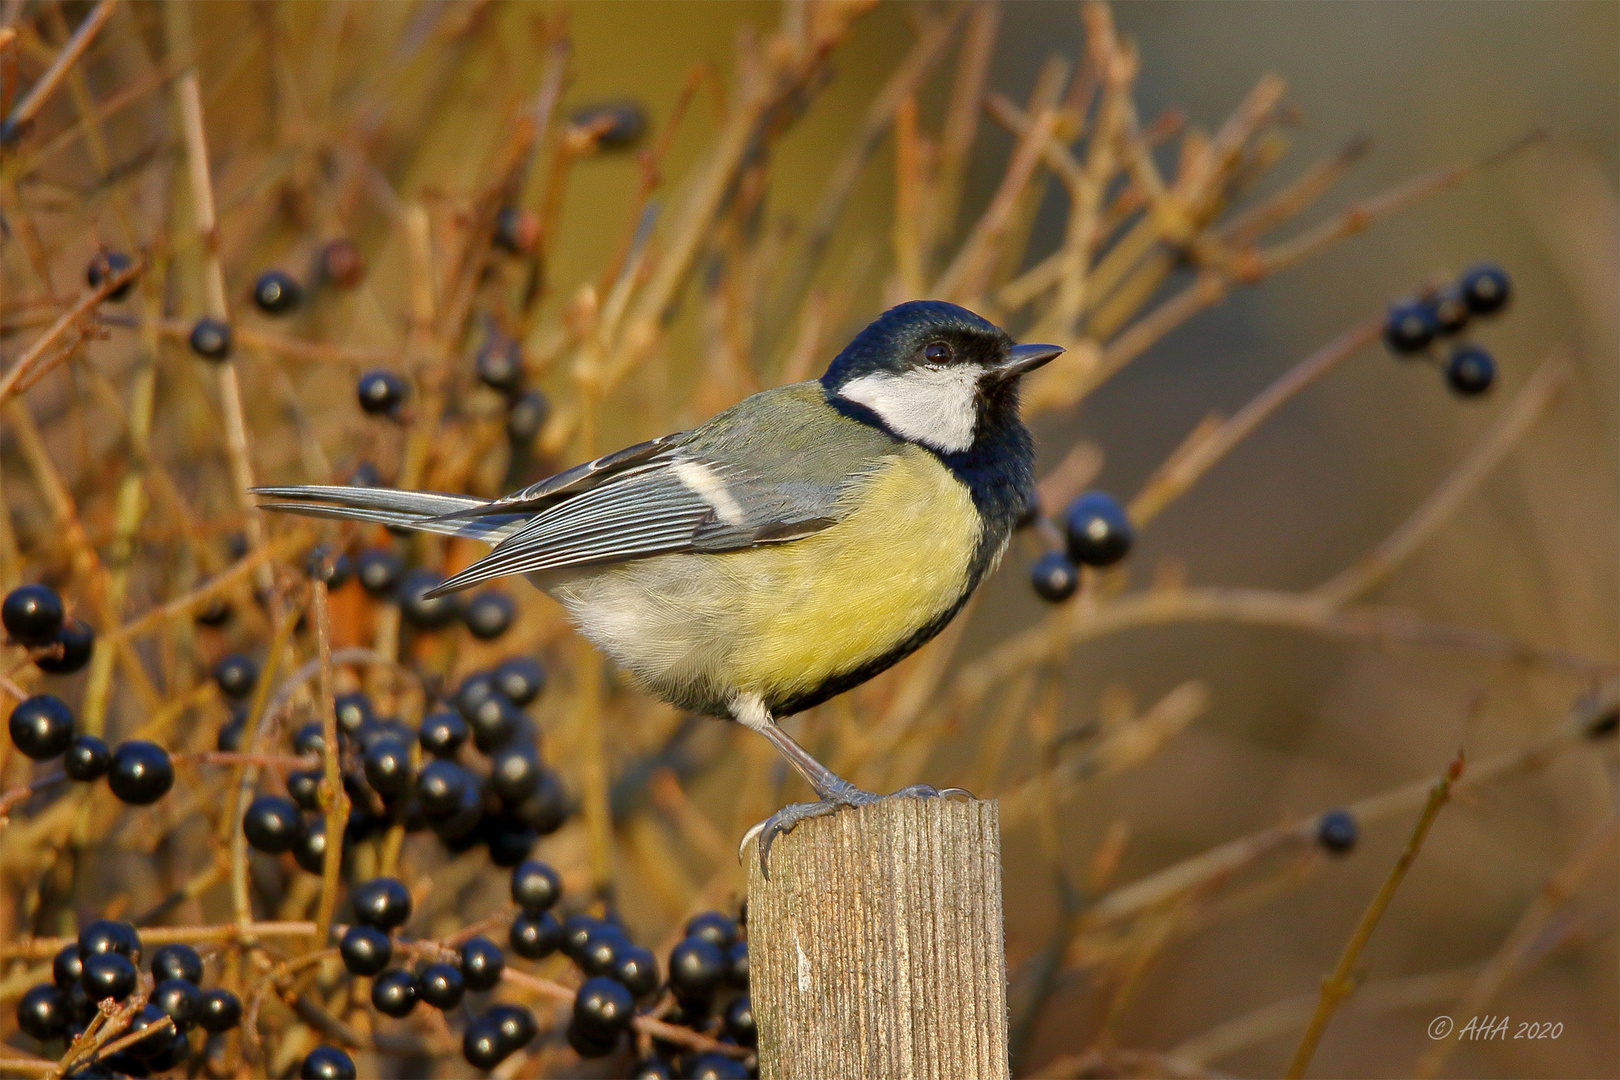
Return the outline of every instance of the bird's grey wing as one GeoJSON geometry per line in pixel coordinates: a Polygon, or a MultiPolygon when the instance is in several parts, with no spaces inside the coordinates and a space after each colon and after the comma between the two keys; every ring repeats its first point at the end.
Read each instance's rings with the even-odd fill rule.
{"type": "Polygon", "coordinates": [[[680,452],[613,477],[542,512],[505,538],[491,553],[435,588],[430,595],[454,592],[492,578],[609,563],[682,552],[721,552],[796,539],[834,524],[842,514],[839,502],[843,484],[820,484],[800,478],[769,481],[737,462],[707,460],[694,454],[680,452]]]}
{"type": "Polygon", "coordinates": [[[489,502],[480,501],[476,506],[447,512],[446,517],[480,516],[519,513],[532,516],[616,477],[653,466],[667,459],[674,450],[691,438],[692,432],[682,431],[639,443],[570,468],[518,491],[489,502]]]}

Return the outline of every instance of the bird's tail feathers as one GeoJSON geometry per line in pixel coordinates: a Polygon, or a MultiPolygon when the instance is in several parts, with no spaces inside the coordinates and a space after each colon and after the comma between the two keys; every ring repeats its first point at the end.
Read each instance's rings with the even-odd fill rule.
{"type": "Polygon", "coordinates": [[[528,519],[526,514],[473,517],[450,516],[485,505],[486,500],[446,494],[354,486],[296,485],[253,488],[253,493],[262,499],[277,500],[260,503],[264,509],[315,517],[368,522],[398,528],[481,539],[495,544],[528,519]]]}

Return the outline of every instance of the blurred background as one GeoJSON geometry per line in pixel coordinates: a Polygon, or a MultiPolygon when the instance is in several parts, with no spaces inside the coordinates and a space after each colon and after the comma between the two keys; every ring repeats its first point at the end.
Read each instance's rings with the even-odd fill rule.
{"type": "MultiPolygon", "coordinates": [[[[1022,700],[1039,723],[957,705],[952,680],[1054,610],[1031,592],[1028,569],[1049,541],[1030,529],[1016,540],[956,644],[940,641],[887,681],[788,724],[809,745],[895,782],[968,783],[980,797],[1011,796],[1044,768],[1050,744],[1081,745],[1195,680],[1208,704],[1146,760],[1062,787],[1057,848],[1023,812],[1003,836],[1018,1075],[1281,1074],[1324,976],[1408,838],[1416,809],[1368,822],[1350,855],[1277,870],[1219,910],[1099,963],[1065,924],[1060,877],[1088,903],[1216,846],[1437,775],[1463,745],[1471,763],[1511,752],[1554,728],[1620,661],[1620,7],[1583,2],[1234,3],[1122,3],[1111,18],[1138,58],[1134,97],[1142,126],[1178,109],[1188,130],[1216,131],[1264,74],[1284,79],[1280,159],[1236,204],[1252,206],[1361,134],[1371,150],[1329,194],[1282,231],[1297,234],[1418,175],[1479,161],[1539,128],[1546,138],[1189,319],[1083,397],[1033,416],[1042,477],[1087,444],[1082,483],[1129,499],[1209,414],[1231,415],[1301,359],[1398,298],[1485,260],[1512,274],[1512,307],[1472,330],[1500,368],[1488,396],[1448,394],[1440,372],[1371,344],[1286,404],[1147,525],[1124,566],[1087,578],[1077,605],[1166,583],[1301,592],[1326,581],[1388,537],[1459,465],[1548,355],[1563,349],[1570,379],[1539,421],[1367,602],[1585,658],[1582,669],[1305,629],[1175,620],[1100,634],[1048,658],[1022,700]],[[865,745],[855,734],[943,650],[916,744],[865,745]]],[[[627,4],[206,4],[192,10],[228,294],[241,326],[376,354],[417,378],[443,355],[462,412],[447,430],[490,456],[429,475],[479,494],[690,423],[795,369],[813,376],[860,325],[907,292],[895,269],[897,142],[882,124],[799,307],[776,305],[840,162],[917,39],[955,17],[953,34],[983,30],[983,16],[943,5],[879,3],[843,25],[820,5],[686,1],[627,4]],[[554,170],[563,117],[603,100],[636,102],[653,145],[696,86],[662,161],[650,250],[662,256],[735,108],[739,53],[774,57],[777,38],[825,23],[828,58],[739,171],[742,211],[719,213],[648,359],[593,403],[585,348],[637,222],[644,167],[635,154],[591,151],[554,170]],[[507,141],[565,35],[572,49],[554,123],[515,199],[544,220],[544,291],[526,308],[521,259],[481,277],[466,322],[412,338],[410,252],[397,205],[425,206],[445,283],[460,235],[481,219],[507,141]],[[366,253],[364,286],[323,296],[290,330],[252,311],[246,295],[266,266],[305,272],[321,242],[341,233],[366,253]],[[494,330],[517,335],[552,408],[543,431],[508,454],[497,397],[470,379],[472,356],[494,330]]],[[[536,850],[654,944],[691,911],[738,900],[744,879],[727,851],[746,825],[802,793],[744,733],[708,723],[693,730],[593,668],[546,598],[514,588],[520,620],[505,643],[411,641],[402,656],[446,685],[514,650],[544,656],[554,680],[534,714],[580,811],[536,850]],[[607,703],[600,739],[615,813],[609,857],[593,847],[591,740],[582,702],[607,703]]],[[[1613,742],[1564,753],[1447,805],[1360,963],[1368,1004],[1339,1009],[1311,1069],[1323,1076],[1408,1076],[1431,1045],[1426,1026],[1455,1002],[1547,884],[1616,809],[1613,742]]],[[[1539,952],[1484,1011],[1564,1025],[1557,1039],[1462,1043],[1440,1068],[1449,1077],[1620,1077],[1620,995],[1614,927],[1620,880],[1611,831],[1606,851],[1543,931],[1539,952]]],[[[363,418],[354,403],[355,358],[266,362],[273,348],[247,348],[240,366],[262,482],[328,480],[368,462],[398,483],[414,428],[363,418]]],[[[146,611],[228,564],[224,541],[243,521],[219,439],[208,369],[167,333],[155,451],[175,473],[203,528],[146,542],[125,617],[146,611]]],[[[137,242],[165,266],[147,308],[187,327],[210,303],[169,102],[153,95],[104,125],[137,242]]],[[[39,328],[16,315],[40,295],[14,222],[32,220],[68,296],[99,245],[119,236],[93,156],[76,143],[42,164],[12,156],[4,257],[7,367],[39,328]]],[[[83,420],[91,393],[66,364],[27,393],[100,545],[110,537],[112,497],[97,463],[121,469],[120,431],[83,420]]],[[[1024,104],[1052,55],[1080,64],[1089,42],[1076,4],[1028,2],[998,6],[986,86],[1024,104]]],[[[157,4],[122,5],[88,66],[93,93],[104,100],[173,59],[157,4]]],[[[83,875],[34,916],[49,933],[129,892],[158,897],[188,874],[183,850],[143,869],[108,843],[98,856],[130,878],[83,875]]],[[[1016,137],[984,115],[963,165],[959,214],[935,228],[945,257],[965,243],[1004,182],[1016,137]]],[[[263,649],[269,627],[244,590],[225,638],[178,636],[147,659],[167,696],[196,684],[221,648],[263,649]]],[[[2,435],[5,503],[25,565],[71,581],[12,431],[2,435]]],[[[1002,255],[998,288],[1062,247],[1072,204],[1060,180],[1038,169],[1026,202],[1027,250],[1002,255]]],[[[487,865],[462,856],[439,934],[489,912],[487,865]]],[[[9,3],[0,26],[29,21],[54,48],[88,5],[9,3]]],[[[132,378],[138,336],[117,325],[83,351],[113,385],[132,378]]],[[[913,96],[925,132],[948,122],[958,44],[913,96]]],[[[27,153],[74,122],[64,94],[41,115],[27,153]]],[[[108,727],[137,724],[141,702],[115,683],[108,727]]],[[[992,313],[1017,335],[1040,323],[1045,302],[992,313]]],[[[416,544],[409,557],[451,570],[473,552],[416,544]]],[[[1142,305],[1148,311],[1194,278],[1184,259],[1142,305]]],[[[352,641],[371,640],[378,617],[356,593],[352,641]]],[[[229,905],[205,893],[182,917],[217,920],[229,905]]],[[[199,746],[226,716],[218,703],[196,714],[199,746]]],[[[449,857],[423,846],[405,851],[424,875],[449,857]]],[[[1178,137],[1153,151],[1166,177],[1178,171],[1178,137]]],[[[537,1057],[550,1075],[613,1075],[537,1057]]],[[[23,53],[31,78],[49,54],[23,53]]]]}

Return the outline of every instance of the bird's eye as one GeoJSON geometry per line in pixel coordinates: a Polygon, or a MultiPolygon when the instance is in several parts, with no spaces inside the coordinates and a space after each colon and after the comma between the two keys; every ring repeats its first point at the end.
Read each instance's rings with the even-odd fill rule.
{"type": "Polygon", "coordinates": [[[941,364],[947,363],[952,359],[953,353],[951,347],[943,342],[933,342],[926,346],[924,352],[924,359],[930,363],[941,364]]]}

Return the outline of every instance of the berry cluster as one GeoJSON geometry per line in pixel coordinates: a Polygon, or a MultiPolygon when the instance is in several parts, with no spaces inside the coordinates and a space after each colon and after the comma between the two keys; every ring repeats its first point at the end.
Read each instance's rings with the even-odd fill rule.
{"type": "MultiPolygon", "coordinates": [[[[556,945],[587,977],[578,991],[566,1035],[570,1046],[584,1058],[605,1057],[615,1052],[638,1007],[656,1001],[662,986],[656,957],[651,951],[632,942],[617,921],[576,913],[560,923],[556,945]]],[[[668,985],[675,1007],[662,1015],[663,1021],[703,1032],[726,1044],[752,1049],[757,1046],[757,1033],[748,996],[748,952],[738,921],[711,910],[689,920],[682,940],[672,948],[668,958],[668,985]]],[[[655,1056],[636,1064],[633,1077],[704,1077],[710,1080],[751,1075],[740,1059],[719,1053],[681,1053],[681,1047],[654,1039],[655,1056]]],[[[515,952],[520,924],[513,923],[515,952]]]]}
{"type": "Polygon", "coordinates": [[[1513,291],[1507,272],[1492,264],[1481,264],[1468,269],[1453,283],[1392,305],[1386,317],[1383,334],[1386,346],[1400,358],[1426,356],[1442,366],[1448,386],[1460,396],[1478,396],[1489,390],[1495,380],[1496,365],[1490,353],[1476,343],[1460,338],[1474,318],[1496,314],[1505,307],[1513,291]],[[1433,348],[1440,339],[1456,338],[1445,361],[1440,361],[1433,348]]]}
{"type": "Polygon", "coordinates": [[[128,1032],[147,1034],[69,1075],[78,1076],[149,1075],[181,1067],[191,1055],[190,1032],[198,1028],[204,1039],[236,1028],[243,1012],[236,995],[224,989],[201,990],[205,961],[192,946],[177,942],[160,946],[151,956],[148,979],[138,971],[144,948],[136,928],[127,923],[101,919],[87,924],[74,942],[62,947],[52,962],[52,981],[32,986],[19,1000],[16,1012],[19,1027],[27,1035],[43,1043],[71,1042],[84,1033],[99,1007],[122,1003],[138,992],[144,995],[130,1021],[128,1032]]]}
{"type": "Polygon", "coordinates": [[[0,615],[9,643],[29,649],[29,657],[39,670],[54,675],[65,675],[77,672],[89,662],[95,641],[94,630],[82,621],[68,617],[62,599],[54,589],[42,584],[29,584],[13,589],[0,604],[0,615]]]}
{"type": "MultiPolygon", "coordinates": [[[[544,765],[539,752],[539,731],[521,708],[537,698],[545,683],[544,669],[535,660],[519,657],[463,680],[450,705],[432,709],[415,730],[399,719],[377,717],[370,697],[357,690],[334,699],[343,785],[351,806],[342,842],[345,850],[398,822],[408,831],[431,829],[452,853],[460,853],[482,843],[497,866],[511,866],[525,859],[539,838],[560,828],[569,813],[569,799],[558,775],[544,765]],[[460,760],[467,744],[487,757],[487,771],[476,770],[460,760]]],[[[308,873],[321,874],[329,841],[323,814],[322,767],[291,771],[286,778],[287,795],[259,794],[247,808],[242,820],[243,833],[254,848],[271,855],[289,854],[308,873]]],[[[300,756],[324,754],[326,733],[320,721],[309,721],[291,734],[291,749],[300,756]]],[[[245,658],[232,656],[216,665],[216,679],[243,671],[245,658]]],[[[246,693],[243,681],[232,681],[233,689],[246,693]]]]}
{"type": "MultiPolygon", "coordinates": [[[[62,774],[66,779],[88,782],[106,778],[114,795],[126,804],[147,805],[157,801],[172,787],[175,770],[166,750],[145,740],[127,740],[111,750],[102,739],[87,733],[75,733],[74,716],[69,706],[54,694],[42,693],[27,697],[13,708],[8,723],[11,742],[22,754],[38,762],[63,758],[62,774]]],[[[54,590],[38,584],[21,586],[7,595],[0,610],[10,641],[46,651],[72,637],[82,637],[84,643],[73,650],[73,663],[65,670],[75,670],[87,661],[94,635],[85,626],[80,634],[72,630],[83,625],[64,619],[63,603],[54,590]]],[[[58,657],[43,652],[33,659],[42,670],[62,672],[58,657]]]]}
{"type": "MultiPolygon", "coordinates": [[[[1078,589],[1081,565],[1103,568],[1119,563],[1129,554],[1135,538],[1135,531],[1123,506],[1109,493],[1094,490],[1076,497],[1067,507],[1063,517],[1062,548],[1049,550],[1036,560],[1031,569],[1031,583],[1037,595],[1050,602],[1062,602],[1073,596],[1078,589]]],[[[1036,506],[1027,516],[1048,529],[1036,506]]]]}
{"type": "Polygon", "coordinates": [[[527,447],[539,433],[550,413],[549,400],[540,389],[526,387],[526,371],[521,343],[497,331],[492,331],[477,353],[474,362],[475,371],[480,383],[502,394],[506,401],[506,426],[508,436],[515,450],[527,447]]]}

